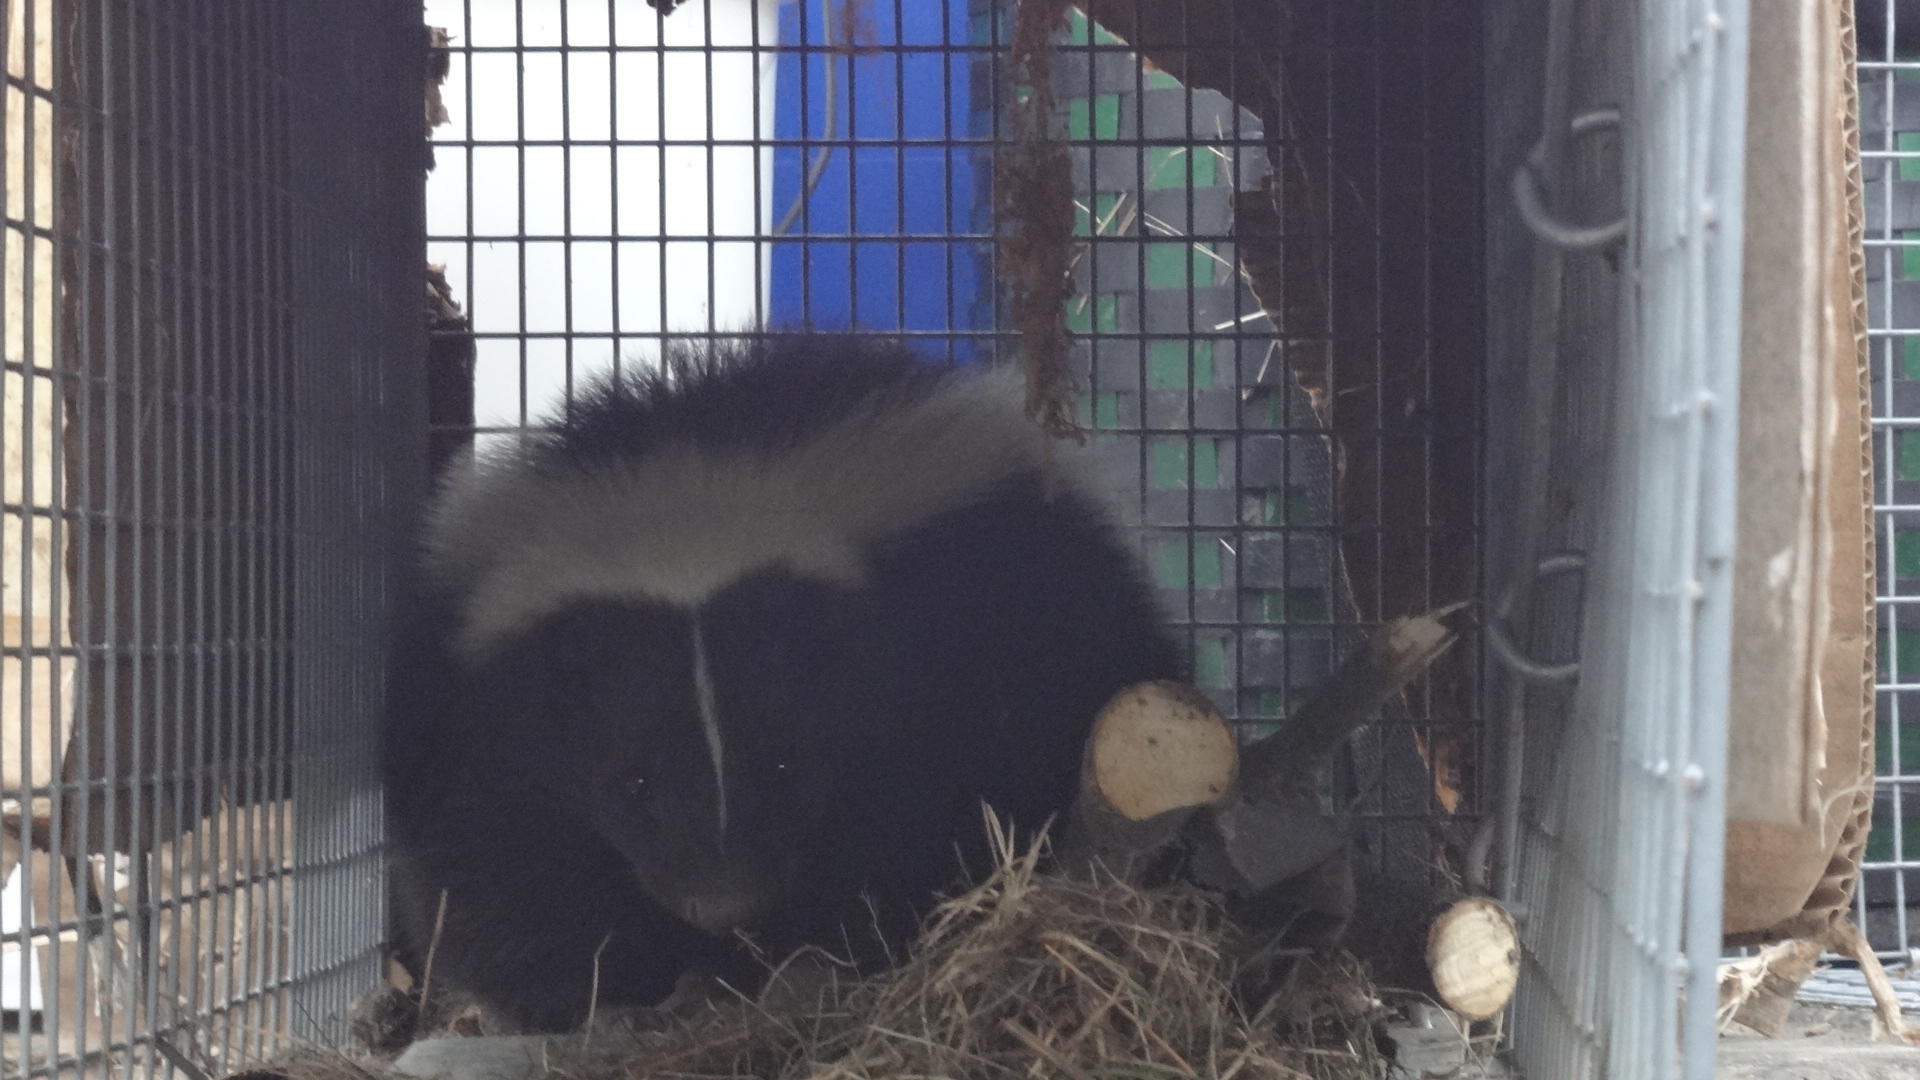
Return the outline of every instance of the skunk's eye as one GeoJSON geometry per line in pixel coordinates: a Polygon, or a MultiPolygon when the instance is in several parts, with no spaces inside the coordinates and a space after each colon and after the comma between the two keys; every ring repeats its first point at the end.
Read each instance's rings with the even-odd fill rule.
{"type": "Polygon", "coordinates": [[[636,776],[627,780],[622,786],[623,793],[628,799],[638,802],[646,801],[651,795],[651,787],[646,777],[642,776],[636,776]]]}

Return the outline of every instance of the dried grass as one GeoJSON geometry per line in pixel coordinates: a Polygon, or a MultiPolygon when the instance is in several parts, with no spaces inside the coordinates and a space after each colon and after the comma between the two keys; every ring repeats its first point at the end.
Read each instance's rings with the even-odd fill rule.
{"type": "Polygon", "coordinates": [[[1233,997],[1233,934],[1213,899],[1190,888],[1139,889],[1107,876],[1059,877],[1038,872],[1045,841],[1021,848],[995,824],[1000,867],[982,885],[942,906],[909,960],[881,979],[829,979],[811,999],[777,993],[711,1007],[660,1030],[628,1033],[552,1059],[554,1080],[701,1080],[749,1076],[769,1080],[867,1080],[871,1078],[1002,1078],[1055,1076],[1078,1080],[1202,1080],[1370,1080],[1386,1073],[1372,1034],[1373,996],[1357,963],[1336,953],[1310,957],[1286,991],[1250,1017],[1233,997]]]}
{"type": "MultiPolygon", "coordinates": [[[[1374,1024],[1382,1009],[1361,964],[1343,951],[1319,951],[1302,956],[1281,990],[1251,1012],[1235,997],[1236,958],[1249,949],[1212,896],[1188,886],[1142,889],[1098,871],[1070,877],[1041,872],[1045,836],[1025,845],[989,816],[998,867],[981,885],[941,906],[910,957],[886,975],[860,980],[822,955],[800,954],[781,967],[761,997],[712,999],[664,1018],[651,1010],[605,1021],[586,1035],[546,1042],[544,1080],[934,1080],[1010,1080],[1034,1077],[1101,1080],[1383,1080],[1390,1066],[1377,1047],[1374,1024]]],[[[386,1080],[384,1059],[309,1047],[270,1070],[286,1080],[386,1080]]],[[[420,1029],[460,1031],[457,1011],[438,1007],[420,1029]]]]}

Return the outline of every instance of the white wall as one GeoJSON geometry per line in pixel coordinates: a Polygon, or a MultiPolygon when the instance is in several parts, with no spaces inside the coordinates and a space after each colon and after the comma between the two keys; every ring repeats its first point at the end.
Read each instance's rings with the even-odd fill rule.
{"type": "MultiPolygon", "coordinates": [[[[38,949],[23,949],[14,945],[0,952],[0,1009],[21,1011],[21,963],[23,951],[29,963],[26,1012],[38,1012],[42,1010],[41,977],[38,949]]],[[[22,929],[24,915],[33,920],[22,885],[23,871],[17,864],[6,879],[4,889],[0,891],[0,934],[18,935],[22,929]]]]}
{"type": "Polygon", "coordinates": [[[753,145],[711,147],[708,140],[766,141],[773,133],[778,0],[689,0],[664,20],[642,0],[521,0],[521,26],[515,28],[515,0],[426,0],[426,22],[449,29],[454,48],[522,45],[524,52],[475,53],[469,70],[458,52],[442,93],[452,120],[433,134],[442,144],[474,139],[475,149],[441,144],[427,191],[429,235],[474,239],[430,242],[429,260],[447,263],[449,279],[479,334],[510,334],[479,341],[475,417],[482,426],[512,426],[547,415],[566,382],[569,356],[575,380],[621,361],[654,360],[659,332],[745,329],[760,322],[768,287],[768,263],[760,240],[770,223],[772,149],[753,145]],[[570,140],[572,145],[516,146],[521,141],[570,140]]]}

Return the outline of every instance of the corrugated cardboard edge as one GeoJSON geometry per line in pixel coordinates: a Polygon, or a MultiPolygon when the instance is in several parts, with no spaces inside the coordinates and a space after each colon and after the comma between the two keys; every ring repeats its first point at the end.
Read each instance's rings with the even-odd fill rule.
{"type": "MultiPolygon", "coordinates": [[[[1775,69],[1757,63],[1768,43],[1820,58],[1832,108],[1810,136],[1819,140],[1818,159],[1832,164],[1807,193],[1819,205],[1798,207],[1844,229],[1820,229],[1825,266],[1822,344],[1824,384],[1812,390],[1824,399],[1810,413],[1815,489],[1811,510],[1816,573],[1806,612],[1805,660],[1811,660],[1800,746],[1777,746],[1778,757],[1756,769],[1756,744],[1748,742],[1746,758],[1730,757],[1723,927],[1730,942],[1742,943],[1824,935],[1851,900],[1870,822],[1874,763],[1874,575],[1870,393],[1865,308],[1864,229],[1851,4],[1835,0],[1812,12],[1784,0],[1763,0],[1752,7],[1756,46],[1754,71],[1775,69]],[[1782,764],[1800,776],[1790,785],[1778,785],[1782,764]]],[[[1760,161],[1783,166],[1780,143],[1750,129],[1749,178],[1760,161]]],[[[1749,282],[1771,268],[1752,262],[1753,223],[1772,208],[1749,201],[1749,282]]],[[[1729,721],[1737,727],[1748,718],[1736,711],[1729,721]]],[[[1768,404],[1743,398],[1743,410],[1768,404]]]]}

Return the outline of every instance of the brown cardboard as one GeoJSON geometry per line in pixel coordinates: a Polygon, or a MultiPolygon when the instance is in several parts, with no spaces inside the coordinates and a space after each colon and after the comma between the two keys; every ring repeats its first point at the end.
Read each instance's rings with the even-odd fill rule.
{"type": "Polygon", "coordinates": [[[1755,0],[1750,9],[1750,36],[1741,381],[1740,491],[1729,724],[1724,931],[1734,941],[1755,941],[1820,933],[1851,897],[1871,810],[1873,753],[1873,530],[1862,218],[1850,3],[1838,0],[1810,6],[1793,0],[1755,0]]]}

